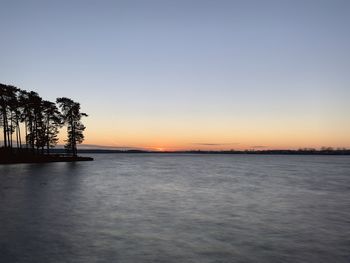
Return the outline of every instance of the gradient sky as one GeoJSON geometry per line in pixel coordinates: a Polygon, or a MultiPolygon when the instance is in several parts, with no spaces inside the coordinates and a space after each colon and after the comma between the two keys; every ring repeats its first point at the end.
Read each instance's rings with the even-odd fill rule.
{"type": "Polygon", "coordinates": [[[53,100],[57,97],[66,96],[80,102],[83,110],[90,115],[84,122],[87,127],[85,143],[125,147],[139,147],[155,149],[227,149],[319,147],[323,146],[350,147],[350,0],[299,0],[253,1],[195,0],[85,1],[34,1],[0,0],[0,82],[15,85],[23,89],[37,91],[43,98],[53,100]]]}

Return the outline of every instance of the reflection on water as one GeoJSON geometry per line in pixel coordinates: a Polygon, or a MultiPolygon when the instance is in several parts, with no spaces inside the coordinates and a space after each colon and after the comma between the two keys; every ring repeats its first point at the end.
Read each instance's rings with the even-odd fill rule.
{"type": "Polygon", "coordinates": [[[101,154],[94,156],[95,162],[8,165],[0,167],[0,262],[318,262],[350,262],[350,156],[285,156],[207,155],[101,154]]]}

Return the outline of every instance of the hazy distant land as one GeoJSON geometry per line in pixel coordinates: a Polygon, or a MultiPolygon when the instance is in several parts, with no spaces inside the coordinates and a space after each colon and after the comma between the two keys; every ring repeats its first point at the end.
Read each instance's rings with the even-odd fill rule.
{"type": "MultiPolygon", "coordinates": [[[[101,149],[95,148],[97,149],[80,149],[79,153],[131,153],[147,153],[170,154],[268,154],[273,155],[273,154],[296,155],[350,155],[350,149],[341,149],[323,148],[318,150],[316,149],[304,149],[292,150],[288,149],[272,150],[191,150],[169,151],[158,151],[135,149],[120,150],[114,149],[101,149]]],[[[57,153],[63,153],[65,149],[53,149],[50,151],[57,153]]]]}

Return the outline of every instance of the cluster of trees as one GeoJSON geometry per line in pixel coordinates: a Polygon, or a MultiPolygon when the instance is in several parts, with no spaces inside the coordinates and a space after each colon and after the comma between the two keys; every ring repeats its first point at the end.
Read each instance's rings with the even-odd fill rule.
{"type": "Polygon", "coordinates": [[[77,156],[77,144],[82,143],[84,139],[83,131],[85,130],[85,126],[81,123],[81,118],[88,115],[81,112],[79,103],[65,97],[57,98],[56,102],[44,100],[36,92],[23,90],[13,86],[0,83],[0,127],[3,131],[3,143],[5,148],[12,149],[14,148],[31,150],[34,153],[49,153],[51,147],[57,146],[59,129],[66,125],[68,135],[66,141],[65,148],[75,156],[77,156]]]}

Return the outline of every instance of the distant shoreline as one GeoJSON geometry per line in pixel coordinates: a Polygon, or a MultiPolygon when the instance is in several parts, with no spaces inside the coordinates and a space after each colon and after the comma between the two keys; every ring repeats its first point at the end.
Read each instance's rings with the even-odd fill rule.
{"type": "MultiPolygon", "coordinates": [[[[97,149],[80,149],[78,153],[85,154],[114,154],[112,153],[125,154],[131,153],[140,154],[138,153],[146,154],[150,153],[155,154],[242,154],[265,155],[350,155],[350,149],[336,150],[277,150],[248,150],[240,151],[236,150],[224,151],[204,151],[200,150],[178,151],[157,151],[135,150],[119,150],[97,149]]],[[[59,149],[55,149],[55,151],[59,152],[59,149]]]]}
{"type": "MultiPolygon", "coordinates": [[[[238,151],[234,150],[230,151],[202,151],[198,150],[188,151],[156,151],[134,150],[118,150],[96,149],[83,149],[79,150],[79,154],[161,154],[184,154],[207,155],[211,154],[214,155],[236,155],[240,154],[247,155],[310,155],[318,156],[322,155],[333,156],[350,156],[350,150],[346,149],[342,150],[258,150],[256,151],[252,150],[238,151]]],[[[66,156],[64,149],[51,149],[51,154],[29,154],[24,152],[20,153],[10,152],[2,152],[0,155],[0,164],[40,163],[63,162],[94,161],[93,157],[79,156],[66,156]]]]}

